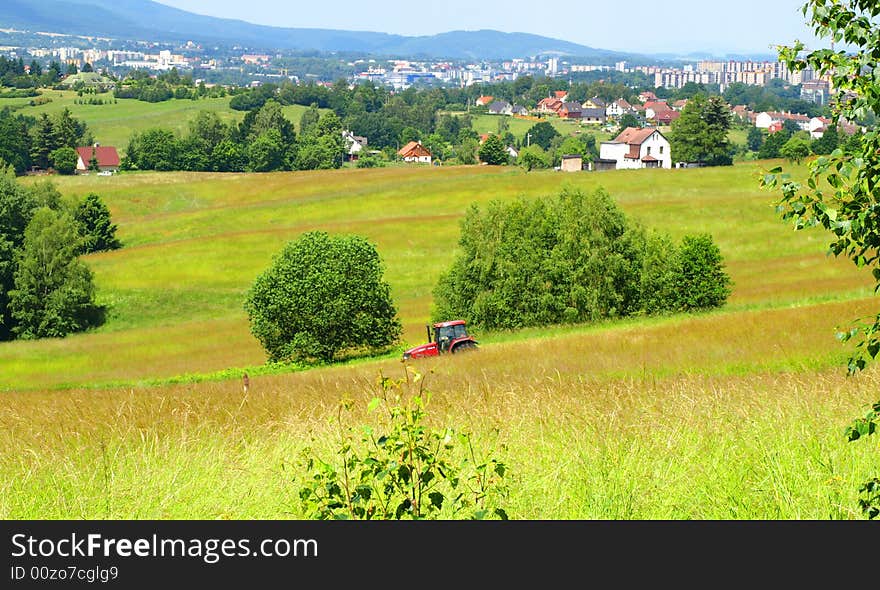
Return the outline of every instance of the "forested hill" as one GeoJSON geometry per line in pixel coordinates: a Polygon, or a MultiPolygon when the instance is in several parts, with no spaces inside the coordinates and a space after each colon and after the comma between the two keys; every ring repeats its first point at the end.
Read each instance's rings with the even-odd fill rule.
{"type": "Polygon", "coordinates": [[[407,36],[382,33],[323,29],[269,27],[241,21],[199,15],[147,0],[4,0],[0,6],[0,28],[126,39],[178,42],[187,41],[232,44],[258,49],[277,49],[358,52],[389,56],[439,58],[499,59],[557,53],[607,62],[635,57],[626,54],[593,48],[561,40],[524,33],[506,33],[492,30],[456,31],[429,36],[407,36]]]}

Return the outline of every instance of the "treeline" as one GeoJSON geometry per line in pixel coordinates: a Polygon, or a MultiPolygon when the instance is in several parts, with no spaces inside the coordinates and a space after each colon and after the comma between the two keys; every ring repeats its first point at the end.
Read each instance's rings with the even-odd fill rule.
{"type": "Polygon", "coordinates": [[[319,116],[316,107],[304,115],[301,124],[301,132],[298,136],[293,124],[285,118],[278,102],[269,99],[261,108],[248,112],[240,123],[224,123],[216,113],[201,111],[190,124],[187,135],[181,138],[168,129],[153,128],[132,136],[122,163],[122,169],[237,172],[238,171],[261,172],[280,170],[305,170],[339,168],[342,164],[345,151],[341,121],[332,111],[319,116]]]}
{"type": "Polygon", "coordinates": [[[145,70],[133,70],[124,78],[120,80],[114,93],[115,97],[119,99],[134,99],[152,103],[165,101],[173,99],[192,99],[223,97],[227,95],[226,89],[221,86],[207,88],[203,81],[196,85],[190,75],[181,75],[176,68],[172,69],[154,76],[145,70]]]}
{"type": "Polygon", "coordinates": [[[708,234],[685,236],[678,245],[664,233],[650,232],[630,221],[602,188],[590,193],[565,188],[557,197],[508,202],[492,201],[482,210],[473,204],[462,219],[458,253],[450,269],[439,280],[434,290],[434,320],[462,317],[477,326],[491,330],[569,323],[577,323],[635,315],[708,309],[724,304],[730,292],[730,277],[725,273],[720,251],[708,234]]]}
{"type": "Polygon", "coordinates": [[[0,340],[60,337],[96,326],[103,322],[104,309],[96,303],[92,271],[78,258],[82,254],[119,248],[120,244],[107,207],[98,195],[91,193],[83,198],[63,198],[53,184],[45,180],[28,188],[17,184],[13,169],[4,167],[0,174],[0,340]]]}
{"type": "Polygon", "coordinates": [[[62,67],[57,61],[52,61],[44,72],[41,65],[34,59],[27,68],[22,58],[14,59],[0,56],[0,85],[20,89],[55,86],[62,76],[62,67]]]}
{"type": "Polygon", "coordinates": [[[15,114],[10,108],[5,108],[0,111],[0,160],[13,167],[16,173],[21,174],[35,166],[46,170],[62,162],[69,164],[72,152],[74,168],[76,163],[75,147],[93,144],[93,138],[85,122],[73,117],[67,108],[51,116],[45,113],[36,118],[15,114]]]}

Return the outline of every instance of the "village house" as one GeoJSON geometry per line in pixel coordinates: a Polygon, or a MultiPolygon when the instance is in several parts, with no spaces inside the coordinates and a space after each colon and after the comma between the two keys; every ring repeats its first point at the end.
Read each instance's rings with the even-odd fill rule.
{"type": "Polygon", "coordinates": [[[432,155],[430,151],[418,141],[411,141],[398,151],[398,155],[406,162],[413,162],[430,164],[432,160],[432,155]]]}
{"type": "Polygon", "coordinates": [[[556,114],[563,104],[563,102],[556,98],[544,98],[537,103],[536,112],[543,114],[556,114]]]}
{"type": "Polygon", "coordinates": [[[565,90],[557,90],[559,91],[554,91],[554,97],[561,102],[564,102],[568,100],[568,92],[565,90]]]}
{"type": "Polygon", "coordinates": [[[564,102],[556,112],[560,118],[569,119],[581,119],[582,107],[580,103],[576,102],[564,102]]]}
{"type": "Polygon", "coordinates": [[[606,114],[604,108],[583,108],[581,111],[581,115],[580,119],[582,123],[595,124],[604,124],[606,120],[606,114]]]}
{"type": "Polygon", "coordinates": [[[597,169],[607,167],[613,162],[615,169],[672,168],[672,162],[669,142],[658,129],[628,127],[614,139],[600,144],[600,163],[605,166],[597,166],[597,169]]]}
{"type": "Polygon", "coordinates": [[[346,156],[349,161],[355,161],[360,157],[361,152],[365,150],[368,144],[368,141],[366,137],[358,136],[347,130],[343,130],[342,133],[343,138],[346,149],[346,156]]]}
{"type": "Polygon", "coordinates": [[[490,104],[494,100],[494,96],[481,96],[476,99],[475,104],[477,106],[485,106],[490,104]]]}
{"type": "Polygon", "coordinates": [[[654,120],[657,125],[663,126],[667,126],[671,125],[672,121],[676,120],[681,116],[681,112],[673,110],[668,110],[666,111],[661,111],[655,115],[654,120]]]}
{"type": "Polygon", "coordinates": [[[76,147],[77,156],[76,173],[89,173],[93,158],[97,163],[97,168],[99,172],[114,172],[118,171],[120,164],[120,158],[115,147],[109,146],[101,146],[97,143],[92,146],[76,147]]]}
{"type": "Polygon", "coordinates": [[[615,118],[621,117],[625,114],[631,114],[635,112],[631,104],[622,98],[608,104],[605,109],[605,113],[606,117],[615,118]]]}
{"type": "Polygon", "coordinates": [[[586,100],[581,104],[585,108],[589,108],[600,109],[604,110],[607,106],[605,102],[596,96],[586,100]]]}
{"type": "Polygon", "coordinates": [[[512,105],[506,101],[500,100],[496,100],[491,103],[488,108],[488,114],[501,115],[511,115],[513,112],[513,105],[512,105]]]}
{"type": "Polygon", "coordinates": [[[645,112],[644,113],[645,118],[651,120],[655,120],[659,114],[673,110],[665,100],[659,100],[657,101],[649,101],[644,103],[645,112]]]}
{"type": "Polygon", "coordinates": [[[801,130],[809,131],[810,117],[803,114],[795,114],[787,112],[765,112],[757,113],[754,123],[755,127],[763,129],[767,129],[772,133],[770,130],[774,123],[784,124],[785,120],[791,120],[795,122],[801,130]]]}

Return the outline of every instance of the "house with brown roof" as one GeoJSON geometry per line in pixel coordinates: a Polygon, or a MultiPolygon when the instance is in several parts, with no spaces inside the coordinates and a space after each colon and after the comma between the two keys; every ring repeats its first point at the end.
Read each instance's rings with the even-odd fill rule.
{"type": "Polygon", "coordinates": [[[120,164],[120,158],[115,147],[109,146],[101,146],[97,143],[92,146],[76,147],[77,156],[76,173],[89,173],[93,158],[97,163],[98,172],[108,171],[113,172],[118,171],[120,164]]]}
{"type": "Polygon", "coordinates": [[[411,141],[398,151],[398,155],[406,162],[431,163],[432,159],[432,153],[418,141],[411,141]]]}
{"type": "Polygon", "coordinates": [[[494,96],[479,96],[475,101],[475,106],[485,106],[490,104],[494,100],[494,96]]]}
{"type": "Polygon", "coordinates": [[[557,90],[559,91],[554,91],[554,97],[558,100],[562,102],[565,102],[568,98],[568,92],[565,90],[557,90]]]}
{"type": "Polygon", "coordinates": [[[563,102],[556,98],[545,98],[538,101],[536,110],[538,113],[549,114],[556,114],[563,104],[563,102]]]}
{"type": "Polygon", "coordinates": [[[561,118],[570,119],[580,119],[582,112],[582,105],[578,102],[564,102],[557,111],[557,115],[561,118]]]}
{"type": "Polygon", "coordinates": [[[667,168],[672,168],[672,162],[669,142],[656,128],[644,128],[628,127],[614,139],[600,144],[600,162],[607,165],[614,161],[614,169],[667,168]]]}
{"type": "Polygon", "coordinates": [[[628,113],[632,113],[635,112],[632,106],[629,102],[622,98],[619,99],[608,104],[605,110],[606,117],[616,118],[628,113]]]}
{"type": "Polygon", "coordinates": [[[654,118],[657,125],[666,126],[671,125],[672,121],[676,120],[681,116],[681,112],[673,110],[669,110],[665,111],[662,111],[656,114],[654,118]]]}
{"type": "Polygon", "coordinates": [[[648,101],[644,103],[645,111],[644,111],[646,119],[656,119],[658,115],[664,112],[673,110],[665,100],[659,100],[657,101],[648,101]]]}

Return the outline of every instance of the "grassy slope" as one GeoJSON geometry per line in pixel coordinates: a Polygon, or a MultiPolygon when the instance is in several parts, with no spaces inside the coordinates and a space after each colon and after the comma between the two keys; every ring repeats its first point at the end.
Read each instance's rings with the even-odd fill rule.
{"type": "MultiPolygon", "coordinates": [[[[17,113],[34,116],[44,112],[51,114],[59,112],[65,108],[70,109],[72,116],[85,122],[99,144],[115,146],[122,154],[129,143],[130,134],[154,127],[169,128],[182,135],[187,132],[189,122],[201,111],[215,112],[225,121],[240,121],[245,113],[229,109],[230,97],[195,100],[182,100],[174,99],[158,103],[150,103],[129,99],[120,99],[114,104],[95,105],[75,104],[77,93],[72,91],[45,90],[42,95],[53,102],[36,106],[23,106],[17,113]]],[[[283,108],[284,115],[298,126],[300,118],[306,107],[291,105],[283,108]]],[[[5,99],[0,102],[0,108],[6,105],[27,105],[31,99],[5,99]]],[[[106,101],[112,94],[98,95],[106,101]]]]}
{"type": "MultiPolygon", "coordinates": [[[[392,169],[253,175],[140,174],[61,180],[64,193],[98,190],[109,202],[126,249],[90,257],[104,300],[114,304],[111,322],[97,332],[64,339],[0,344],[2,386],[39,388],[214,370],[263,362],[239,306],[242,292],[285,241],[310,228],[363,233],[378,243],[411,340],[420,339],[430,303],[430,287],[453,255],[459,217],[470,202],[554,193],[566,182],[588,190],[603,184],[634,219],[675,236],[706,230],[716,236],[736,285],[728,307],[715,313],[479,336],[486,344],[478,354],[421,361],[412,367],[426,375],[431,424],[473,431],[477,445],[508,463],[511,494],[505,506],[514,519],[858,519],[856,488],[877,471],[875,446],[844,441],[841,429],[876,396],[880,373],[872,369],[850,381],[840,366],[846,351],[832,338],[835,325],[875,310],[868,275],[824,255],[827,236],[815,231],[795,233],[776,217],[770,195],[757,189],[757,166],[753,163],[730,168],[567,174],[481,167],[392,169]]],[[[354,400],[351,424],[373,423],[375,416],[365,412],[378,372],[397,378],[404,370],[396,359],[294,373],[251,377],[251,393],[243,399],[239,380],[143,387],[7,392],[0,401],[0,511],[1,518],[303,518],[295,481],[305,475],[298,458],[306,446],[331,462],[338,446],[337,409],[340,399],[354,400]]]]}
{"type": "MultiPolygon", "coordinates": [[[[791,232],[775,215],[770,195],[757,188],[758,166],[751,162],[730,168],[569,174],[547,171],[527,173],[517,169],[488,167],[398,168],[248,175],[139,173],[107,177],[58,178],[59,187],[66,193],[98,192],[108,202],[125,249],[86,258],[95,273],[101,301],[110,306],[110,321],[97,331],[60,340],[0,343],[0,389],[84,385],[208,372],[263,363],[265,356],[249,332],[241,304],[247,288],[285,243],[310,228],[362,234],[377,244],[405,327],[404,338],[409,344],[421,341],[430,311],[432,287],[454,254],[460,216],[472,202],[553,194],[565,184],[591,190],[603,185],[635,221],[678,238],[687,233],[710,232],[718,242],[736,286],[725,312],[751,312],[821,301],[869,296],[869,275],[825,256],[825,237],[815,232],[791,232]]],[[[833,344],[822,343],[821,351],[839,351],[833,344]]]]}

